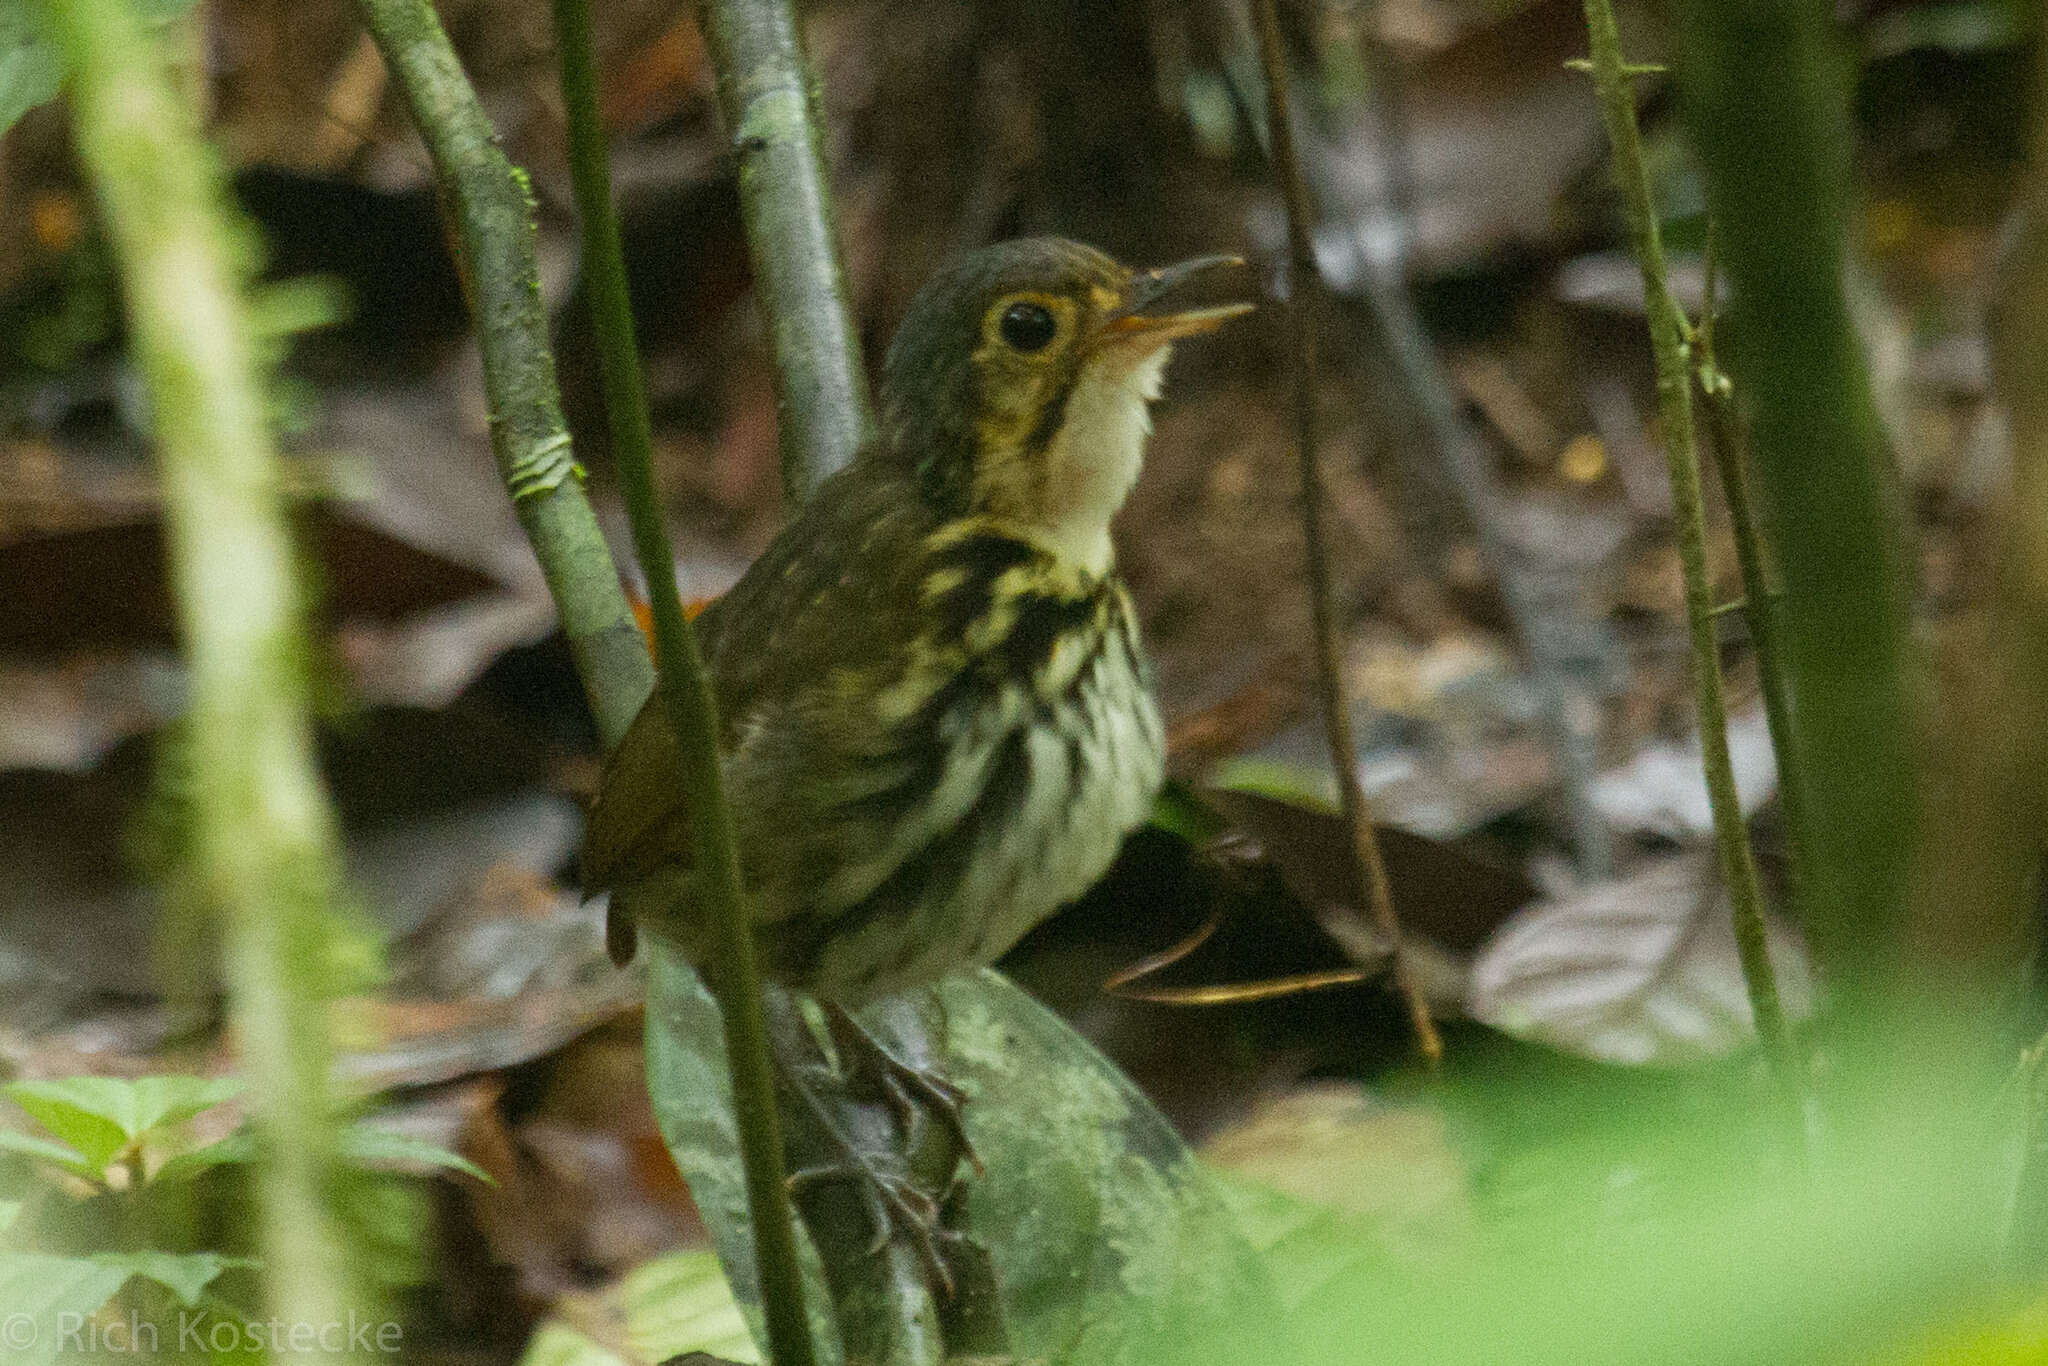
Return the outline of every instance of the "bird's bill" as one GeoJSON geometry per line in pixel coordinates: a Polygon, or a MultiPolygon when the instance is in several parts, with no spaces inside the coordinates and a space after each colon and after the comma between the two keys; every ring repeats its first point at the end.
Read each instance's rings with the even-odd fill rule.
{"type": "MultiPolygon", "coordinates": [[[[1193,304],[1205,294],[1214,297],[1218,278],[1240,274],[1246,265],[1245,259],[1231,254],[1199,258],[1171,266],[1138,273],[1131,281],[1125,300],[1104,323],[1104,340],[1160,345],[1185,336],[1213,330],[1227,320],[1253,310],[1254,303],[1240,299],[1219,303],[1193,304]]],[[[1241,279],[1235,292],[1244,292],[1241,279]]]]}

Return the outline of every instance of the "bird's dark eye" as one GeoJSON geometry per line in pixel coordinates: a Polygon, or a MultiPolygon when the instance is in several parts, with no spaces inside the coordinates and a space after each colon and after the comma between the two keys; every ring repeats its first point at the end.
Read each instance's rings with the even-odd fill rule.
{"type": "Polygon", "coordinates": [[[1015,350],[1028,353],[1041,350],[1052,340],[1057,328],[1056,320],[1046,308],[1034,303],[1021,302],[1010,305],[1004,312],[997,327],[1003,340],[1015,350]]]}

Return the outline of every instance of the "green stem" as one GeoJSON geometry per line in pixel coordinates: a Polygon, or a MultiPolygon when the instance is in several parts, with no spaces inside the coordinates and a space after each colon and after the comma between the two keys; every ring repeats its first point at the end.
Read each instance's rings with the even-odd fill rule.
{"type": "Polygon", "coordinates": [[[1659,224],[1652,207],[1642,157],[1633,96],[1610,0],[1584,0],[1593,76],[1613,154],[1615,176],[1644,283],[1646,308],[1657,373],[1660,423],[1673,493],[1702,750],[1719,862],[1730,900],[1741,965],[1758,1036],[1771,1065],[1789,1097],[1802,1093],[1802,1070],[1780,1000],[1770,959],[1758,876],[1739,802],[1727,741],[1724,695],[1706,552],[1703,499],[1691,399],[1692,375],[1683,317],[1669,291],[1659,224]]]}
{"type": "Polygon", "coordinates": [[[1745,449],[1731,381],[1719,365],[1714,350],[1717,313],[1717,256],[1711,223],[1707,241],[1703,311],[1694,339],[1695,369],[1744,585],[1743,611],[1755,650],[1760,685],[1778,777],[1779,798],[1787,833],[1787,901],[1797,910],[1803,860],[1800,843],[1809,821],[1804,764],[1797,747],[1786,669],[1786,646],[1782,634],[1783,588],[1771,572],[1749,486],[1745,449]]]}
{"type": "Polygon", "coordinates": [[[1376,926],[1391,947],[1393,975],[1423,1057],[1432,1068],[1440,1063],[1444,1049],[1404,946],[1385,863],[1373,825],[1371,806],[1361,785],[1349,703],[1338,658],[1328,552],[1322,526],[1324,493],[1317,457],[1315,311],[1321,287],[1309,234],[1314,215],[1294,144],[1289,95],[1289,75],[1274,0],[1256,0],[1255,15],[1264,82],[1271,154],[1286,210],[1290,250],[1290,291],[1285,315],[1294,359],[1293,402],[1301,486],[1300,502],[1312,631],[1326,741],[1337,777],[1342,811],[1351,834],[1352,851],[1376,926]]]}
{"type": "Polygon", "coordinates": [[[463,263],[477,321],[494,452],[521,522],[535,549],[607,748],[621,738],[651,689],[653,671],[594,515],[582,491],[559,401],[535,259],[532,203],[525,178],[507,159],[428,0],[359,0],[371,33],[407,100],[460,233],[463,263]]]}
{"type": "MultiPolygon", "coordinates": [[[[846,303],[813,88],[790,7],[784,0],[699,0],[699,14],[714,62],[720,103],[739,162],[741,203],[760,306],[772,340],[783,478],[788,500],[800,504],[827,476],[848,462],[872,431],[871,401],[856,330],[846,303]]],[[[915,1251],[893,1238],[880,1256],[867,1255],[862,1213],[822,1189],[806,1199],[804,1210],[813,1241],[821,1246],[847,1358],[903,1363],[934,1359],[946,1348],[928,1326],[942,1318],[915,1251]]],[[[943,1126],[934,1125],[909,1144],[910,1169],[946,1177],[958,1160],[943,1126]]],[[[912,1012],[895,1017],[906,1034],[898,1043],[943,1052],[943,1032],[912,1012]]],[[[842,1131],[859,1132],[864,1121],[857,1103],[835,1099],[842,1131]]],[[[801,1115],[792,1114],[790,1135],[800,1151],[807,1137],[801,1115]]]]}
{"type": "Polygon", "coordinates": [[[353,1252],[333,1200],[339,1171],[326,1018],[329,904],[338,866],[333,819],[316,768],[300,593],[241,291],[245,283],[230,245],[222,176],[202,143],[191,107],[174,94],[163,59],[123,0],[49,0],[48,15],[72,62],[72,126],[118,255],[136,354],[150,385],[174,583],[191,684],[185,728],[195,818],[198,885],[221,916],[230,1017],[252,1091],[259,1155],[256,1180],[267,1309],[285,1324],[337,1325],[362,1308],[348,1274],[353,1252]]]}
{"type": "Polygon", "coordinates": [[[616,462],[636,552],[648,585],[659,661],[658,692],[684,759],[679,779],[691,795],[697,888],[718,930],[720,995],[770,1356],[780,1366],[809,1366],[816,1358],[809,1330],[759,976],[731,809],[723,791],[716,701],[693,627],[683,610],[653,478],[650,427],[617,224],[611,199],[607,148],[600,118],[589,14],[585,0],[553,0],[575,196],[582,228],[583,260],[616,462]]]}
{"type": "Polygon", "coordinates": [[[1799,835],[1806,934],[1840,1013],[1859,1015],[1887,1005],[1884,965],[1893,960],[1912,867],[1916,791],[1907,672],[1909,601],[1902,508],[1844,293],[1842,234],[1846,216],[1850,139],[1844,62],[1825,6],[1772,0],[1686,0],[1677,6],[1682,113],[1706,172],[1709,207],[1732,290],[1729,361],[1750,415],[1749,441],[1776,558],[1785,580],[1784,652],[1806,789],[1805,829],[1799,835]]]}
{"type": "Polygon", "coordinates": [[[845,464],[873,430],[871,402],[857,334],[851,325],[834,233],[829,187],[822,166],[816,103],[792,14],[784,0],[700,0],[699,13],[716,69],[719,101],[739,162],[741,203],[760,302],[772,341],[784,484],[799,502],[828,475],[845,464]]]}

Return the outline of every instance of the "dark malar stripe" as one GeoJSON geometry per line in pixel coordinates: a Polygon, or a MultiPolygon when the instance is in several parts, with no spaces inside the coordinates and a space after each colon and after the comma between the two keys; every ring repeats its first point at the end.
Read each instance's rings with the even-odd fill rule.
{"type": "Polygon", "coordinates": [[[1075,387],[1071,375],[1060,387],[1051,401],[1046,404],[1026,441],[1024,450],[1027,455],[1036,455],[1047,449],[1064,424],[1069,401],[1075,387]]]}
{"type": "Polygon", "coordinates": [[[932,556],[934,567],[955,568],[965,571],[968,585],[979,585],[984,594],[997,578],[1007,571],[1030,564],[1044,554],[1037,547],[1015,537],[984,530],[950,542],[932,556]]]}

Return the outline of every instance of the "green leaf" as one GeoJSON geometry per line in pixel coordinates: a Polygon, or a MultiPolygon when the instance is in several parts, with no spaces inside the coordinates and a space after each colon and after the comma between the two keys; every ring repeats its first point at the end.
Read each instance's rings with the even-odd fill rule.
{"type": "Polygon", "coordinates": [[[695,1251],[668,1255],[643,1264],[597,1296],[576,1315],[550,1318],[539,1326],[523,1354],[520,1366],[654,1366],[683,1356],[695,1360],[706,1358],[754,1366],[762,1360],[714,1253],[695,1251]],[[597,1322],[619,1325],[620,1331],[603,1344],[578,1325],[597,1322]]]}
{"type": "Polygon", "coordinates": [[[61,1346],[60,1334],[67,1325],[79,1324],[109,1302],[130,1277],[127,1270],[88,1259],[33,1253],[0,1252],[0,1335],[5,1335],[5,1359],[9,1366],[45,1366],[54,1361],[61,1346]]]}
{"type": "Polygon", "coordinates": [[[616,1299],[624,1311],[629,1338],[637,1355],[653,1363],[692,1353],[705,1353],[721,1360],[753,1364],[762,1360],[715,1254],[696,1250],[655,1259],[630,1272],[617,1289],[616,1299]]]}
{"type": "Polygon", "coordinates": [[[345,1159],[364,1164],[411,1164],[457,1171],[488,1184],[496,1185],[489,1174],[467,1159],[440,1146],[371,1123],[359,1123],[344,1131],[340,1141],[340,1150],[345,1159]]]}
{"type": "Polygon", "coordinates": [[[992,971],[946,980],[935,990],[948,1023],[947,1073],[971,1098],[965,1114],[972,1139],[989,1170],[968,1185],[966,1231],[991,1252],[1018,1355],[1077,1363],[1175,1359],[1199,1349],[1219,1359],[1280,1360],[1290,1356],[1273,1284],[1210,1179],[1167,1121],[1122,1073],[1050,1011],[992,971]]]}
{"type": "Polygon", "coordinates": [[[56,97],[63,79],[64,67],[60,50],[43,36],[25,0],[0,0],[0,135],[29,110],[56,97]]]}
{"type": "Polygon", "coordinates": [[[254,1264],[247,1260],[208,1253],[180,1254],[148,1251],[78,1257],[34,1253],[0,1252],[0,1350],[8,1366],[47,1366],[67,1344],[77,1346],[77,1335],[87,1319],[108,1304],[132,1278],[140,1276],[169,1288],[188,1307],[195,1307],[203,1291],[227,1269],[254,1264]]]}
{"type": "Polygon", "coordinates": [[[1174,778],[1167,782],[1156,797],[1150,817],[1151,825],[1178,836],[1197,847],[1208,844],[1229,829],[1228,822],[1202,802],[1199,796],[1183,781],[1174,778]]]}
{"type": "Polygon", "coordinates": [[[600,1344],[580,1330],[560,1320],[550,1319],[542,1322],[536,1329],[520,1359],[519,1366],[636,1366],[622,1356],[600,1344]]]}
{"type": "Polygon", "coordinates": [[[18,1218],[23,1207],[23,1203],[18,1201],[0,1201],[0,1232],[6,1232],[18,1218]]]}
{"type": "Polygon", "coordinates": [[[174,1254],[155,1250],[125,1253],[99,1253],[89,1259],[97,1265],[121,1271],[125,1277],[140,1276],[153,1281],[172,1291],[187,1308],[197,1307],[201,1294],[227,1269],[257,1265],[252,1259],[227,1257],[212,1253],[174,1254]]]}
{"type": "Polygon", "coordinates": [[[254,1143],[250,1135],[244,1130],[217,1141],[172,1156],[153,1171],[148,1179],[151,1184],[169,1184],[196,1179],[205,1172],[220,1166],[253,1161],[255,1154],[254,1143]]]}
{"type": "MultiPolygon", "coordinates": [[[[489,1184],[495,1184],[487,1173],[468,1160],[440,1146],[363,1121],[344,1130],[338,1143],[343,1157],[364,1165],[406,1164],[455,1170],[489,1184]]],[[[219,1141],[174,1156],[154,1172],[150,1179],[156,1183],[191,1180],[216,1166],[252,1161],[255,1155],[253,1138],[245,1129],[219,1141]]]]}
{"type": "Polygon", "coordinates": [[[6,1096],[97,1167],[103,1168],[131,1142],[189,1119],[238,1095],[243,1088],[239,1079],[165,1075],[130,1080],[89,1076],[13,1083],[5,1088],[6,1096]]]}
{"type": "Polygon", "coordinates": [[[0,1152],[11,1152],[55,1165],[75,1175],[91,1180],[97,1180],[101,1176],[102,1166],[93,1164],[86,1157],[67,1145],[10,1130],[0,1130],[0,1152]]]}
{"type": "Polygon", "coordinates": [[[83,1077],[51,1081],[14,1083],[5,1088],[6,1095],[64,1144],[69,1145],[95,1173],[105,1168],[126,1145],[130,1136],[123,1125],[108,1113],[108,1107],[121,1108],[123,1098],[115,1090],[130,1085],[114,1079],[83,1077]]]}
{"type": "Polygon", "coordinates": [[[188,1120],[203,1112],[240,1096],[245,1088],[242,1079],[235,1077],[209,1078],[185,1075],[159,1075],[140,1078],[133,1083],[134,1109],[127,1119],[130,1135],[135,1138],[188,1120]]]}
{"type": "Polygon", "coordinates": [[[1237,757],[1220,762],[1208,780],[1208,785],[1217,788],[1252,793],[1327,813],[1335,813],[1339,808],[1335,774],[1326,766],[1305,766],[1283,761],[1253,757],[1237,757]]]}
{"type": "MultiPolygon", "coordinates": [[[[967,1178],[965,1231],[990,1254],[1017,1358],[1052,1359],[1072,1366],[1168,1359],[1198,1349],[1238,1360],[1285,1359],[1290,1349],[1271,1282],[1202,1168],[1165,1120],[1122,1074],[1058,1018],[997,974],[987,971],[946,981],[931,991],[947,1025],[942,1072],[969,1094],[964,1120],[988,1172],[967,1178]]],[[[691,969],[659,943],[652,952],[647,1016],[650,1089],[664,1136],[686,1178],[750,1322],[757,1322],[754,1264],[718,1011],[691,969]]],[[[814,1286],[812,1304],[830,1303],[821,1286],[814,1286]]]]}
{"type": "MultiPolygon", "coordinates": [[[[61,49],[44,36],[34,16],[34,7],[22,0],[0,0],[0,134],[4,134],[25,112],[57,97],[67,73],[61,49]]],[[[134,9],[146,24],[159,25],[171,22],[190,9],[195,0],[132,0],[134,9]]]]}

